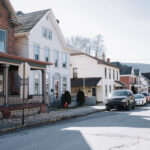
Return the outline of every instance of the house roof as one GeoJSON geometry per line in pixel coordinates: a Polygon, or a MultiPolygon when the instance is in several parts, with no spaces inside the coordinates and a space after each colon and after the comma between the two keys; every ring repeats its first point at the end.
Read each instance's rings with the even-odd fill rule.
{"type": "Polygon", "coordinates": [[[9,0],[4,0],[5,3],[10,12],[12,13],[14,18],[13,19],[17,20],[17,16],[9,0]]]}
{"type": "Polygon", "coordinates": [[[139,76],[140,72],[140,69],[134,69],[134,74],[137,76],[139,76]]]}
{"type": "Polygon", "coordinates": [[[98,61],[98,64],[102,64],[107,65],[112,67],[117,68],[119,69],[120,68],[111,63],[101,59],[91,56],[85,53],[79,52],[81,53],[72,53],[71,56],[81,55],[85,55],[89,57],[98,61]]]}
{"type": "Polygon", "coordinates": [[[133,68],[129,66],[125,66],[121,68],[120,69],[120,75],[127,75],[132,74],[132,70],[133,68]]]}
{"type": "Polygon", "coordinates": [[[0,62],[7,62],[11,64],[17,64],[18,65],[22,63],[22,62],[26,62],[30,64],[30,65],[35,67],[46,68],[46,65],[54,65],[52,63],[41,61],[36,60],[22,57],[10,54],[0,52],[0,62]]]}
{"type": "Polygon", "coordinates": [[[120,68],[120,75],[127,75],[132,74],[132,71],[133,67],[129,66],[123,65],[119,62],[112,62],[112,64],[120,68]]]}
{"type": "Polygon", "coordinates": [[[126,85],[125,83],[121,81],[116,80],[114,81],[124,87],[127,87],[127,83],[126,85]]]}
{"type": "Polygon", "coordinates": [[[142,73],[142,75],[146,77],[146,78],[150,80],[150,72],[146,73],[142,73]]]}
{"type": "Polygon", "coordinates": [[[22,25],[16,28],[15,32],[18,33],[30,32],[30,31],[39,21],[45,14],[46,13],[51,9],[45,9],[47,10],[38,11],[30,13],[25,14],[21,13],[23,14],[18,15],[18,20],[22,25]]]}
{"type": "Polygon", "coordinates": [[[74,87],[83,86],[84,82],[85,84],[85,86],[97,86],[98,82],[103,78],[97,77],[93,78],[72,78],[71,81],[71,86],[74,87]]]}

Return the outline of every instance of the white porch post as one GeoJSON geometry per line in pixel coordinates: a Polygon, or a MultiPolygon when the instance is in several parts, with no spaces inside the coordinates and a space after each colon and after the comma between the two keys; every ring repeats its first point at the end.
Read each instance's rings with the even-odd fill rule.
{"type": "Polygon", "coordinates": [[[42,70],[42,91],[43,99],[43,103],[47,102],[46,101],[46,71],[44,70],[42,70]]]}
{"type": "Polygon", "coordinates": [[[5,78],[4,83],[4,91],[5,101],[4,105],[7,106],[8,106],[8,87],[9,81],[8,83],[9,75],[9,66],[11,65],[6,65],[8,64],[4,65],[4,77],[5,75],[4,80],[5,78]]]}

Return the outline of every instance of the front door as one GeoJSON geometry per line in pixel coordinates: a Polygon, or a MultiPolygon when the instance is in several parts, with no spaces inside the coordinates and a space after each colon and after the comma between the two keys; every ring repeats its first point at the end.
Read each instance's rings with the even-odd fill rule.
{"type": "Polygon", "coordinates": [[[92,88],[92,96],[96,96],[96,88],[92,88]]]}
{"type": "Polygon", "coordinates": [[[59,81],[57,80],[55,80],[55,99],[58,99],[59,89],[59,81]]]}

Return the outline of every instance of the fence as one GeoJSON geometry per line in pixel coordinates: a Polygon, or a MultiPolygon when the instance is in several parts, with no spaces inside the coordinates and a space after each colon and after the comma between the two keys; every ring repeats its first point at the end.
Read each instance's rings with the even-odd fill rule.
{"type": "MultiPolygon", "coordinates": [[[[40,113],[43,113],[47,111],[47,104],[42,102],[43,100],[43,96],[41,95],[36,96],[34,95],[29,98],[24,100],[24,104],[23,105],[23,100],[17,95],[18,96],[13,95],[9,95],[8,99],[8,103],[9,104],[5,105],[5,98],[4,96],[0,96],[0,131],[4,129],[13,128],[15,128],[27,123],[26,120],[28,120],[28,124],[31,120],[32,123],[33,119],[33,117],[30,118],[32,118],[29,122],[30,115],[31,116],[36,115],[40,113]]],[[[46,97],[48,104],[49,98],[49,96],[46,97]]]]}

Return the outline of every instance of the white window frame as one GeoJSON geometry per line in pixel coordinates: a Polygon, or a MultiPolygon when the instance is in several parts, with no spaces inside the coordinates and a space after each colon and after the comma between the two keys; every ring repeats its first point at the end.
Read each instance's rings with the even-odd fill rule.
{"type": "Polygon", "coordinates": [[[33,47],[34,53],[34,59],[36,60],[40,60],[40,45],[35,43],[33,47]],[[38,59],[35,58],[35,46],[39,47],[38,48],[38,59]]]}
{"type": "Polygon", "coordinates": [[[59,52],[60,51],[56,50],[54,52],[54,67],[57,68],[59,67],[59,52]],[[55,66],[55,56],[56,52],[58,54],[57,57],[57,66],[55,66]]]}
{"type": "Polygon", "coordinates": [[[42,29],[42,37],[43,37],[49,40],[52,40],[52,30],[48,29],[44,27],[42,29]],[[50,32],[50,36],[49,38],[49,34],[50,32]]]}
{"type": "Polygon", "coordinates": [[[68,86],[67,82],[68,84],[68,79],[66,75],[65,75],[63,76],[62,77],[62,91],[63,95],[65,92],[66,91],[67,91],[67,86],[68,86]],[[64,91],[64,85],[63,78],[66,78],[66,84],[65,82],[66,86],[66,88],[65,86],[66,90],[64,91]]]}
{"type": "Polygon", "coordinates": [[[67,59],[68,61],[67,53],[63,52],[62,55],[62,68],[63,68],[67,68],[67,59]],[[63,55],[66,55],[66,66],[64,67],[63,64],[63,55]]]}
{"type": "Polygon", "coordinates": [[[45,47],[44,50],[44,58],[46,62],[50,62],[50,49],[47,47],[45,47]],[[46,61],[47,56],[46,58],[46,53],[47,49],[49,54],[48,55],[48,61],[46,61]]]}
{"type": "Polygon", "coordinates": [[[46,91],[50,96],[50,72],[49,74],[47,71],[46,76],[47,74],[46,79],[47,80],[47,75],[48,77],[48,87],[47,86],[47,82],[46,80],[46,91]],[[48,89],[47,91],[47,87],[48,89]]]}
{"type": "Polygon", "coordinates": [[[40,76],[39,72],[35,71],[34,72],[33,76],[34,75],[34,95],[40,95],[40,76]],[[38,76],[38,87],[37,94],[35,88],[36,88],[36,84],[35,86],[36,81],[35,80],[36,80],[35,77],[36,73],[38,76]]]}

